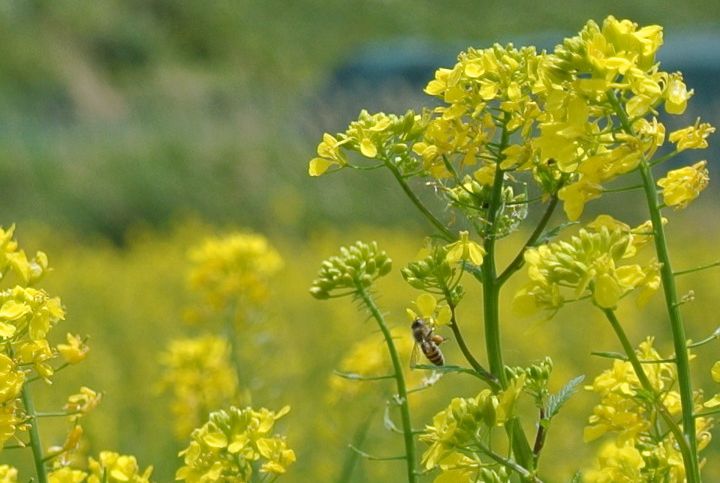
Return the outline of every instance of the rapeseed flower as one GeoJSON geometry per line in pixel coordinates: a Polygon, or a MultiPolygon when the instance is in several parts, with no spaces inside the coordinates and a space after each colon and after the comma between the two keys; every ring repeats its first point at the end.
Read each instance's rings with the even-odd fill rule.
{"type": "Polygon", "coordinates": [[[691,202],[696,199],[707,186],[709,182],[709,177],[707,167],[707,161],[703,160],[693,165],[669,171],[665,177],[657,181],[657,185],[661,187],[664,203],[677,209],[685,208],[691,202]]]}

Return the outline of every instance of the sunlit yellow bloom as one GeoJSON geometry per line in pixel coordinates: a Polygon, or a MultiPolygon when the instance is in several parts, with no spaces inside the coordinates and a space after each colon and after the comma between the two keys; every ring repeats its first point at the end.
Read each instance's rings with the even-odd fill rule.
{"type": "Polygon", "coordinates": [[[720,361],[716,361],[713,365],[711,370],[711,374],[714,381],[720,383],[720,361]]]}
{"type": "Polygon", "coordinates": [[[26,426],[24,422],[24,417],[17,408],[15,399],[0,406],[0,444],[3,444],[15,435],[17,431],[22,431],[26,429],[26,426]]]}
{"type": "Polygon", "coordinates": [[[208,238],[199,246],[191,250],[190,255],[193,266],[189,273],[189,286],[202,297],[210,316],[228,315],[224,312],[233,307],[237,319],[241,317],[241,309],[248,313],[267,301],[271,279],[282,266],[282,258],[263,236],[252,234],[232,233],[226,236],[208,238]]]}
{"type": "Polygon", "coordinates": [[[62,467],[48,474],[49,483],[81,483],[85,481],[88,475],[86,472],[68,467],[62,467]]]}
{"type": "Polygon", "coordinates": [[[641,471],[645,464],[640,451],[630,444],[618,445],[612,442],[605,444],[602,448],[598,457],[597,465],[599,468],[588,470],[584,476],[584,481],[590,483],[635,483],[643,480],[641,476],[641,471]]]}
{"type": "Polygon", "coordinates": [[[89,457],[88,467],[90,474],[87,479],[87,483],[150,483],[150,477],[154,468],[150,466],[141,472],[135,456],[121,455],[117,453],[108,451],[102,451],[99,455],[98,461],[89,457]]]}
{"type": "Polygon", "coordinates": [[[208,335],[203,337],[174,340],[170,343],[168,349],[159,357],[164,371],[159,383],[160,390],[172,393],[171,411],[174,417],[176,435],[180,438],[186,438],[193,429],[201,424],[212,410],[229,404],[238,397],[238,380],[230,358],[230,349],[226,340],[215,336],[208,335]]]}
{"type": "Polygon", "coordinates": [[[64,408],[69,413],[73,413],[86,414],[98,406],[102,398],[102,394],[97,393],[88,387],[82,386],[79,393],[69,396],[64,408]]]}
{"type": "Polygon", "coordinates": [[[85,359],[89,351],[89,347],[85,344],[83,340],[79,335],[75,335],[68,333],[66,336],[67,344],[58,344],[56,348],[65,361],[70,364],[77,364],[85,359]]]}
{"type": "Polygon", "coordinates": [[[49,345],[48,340],[42,339],[21,343],[18,348],[18,357],[19,361],[25,364],[32,364],[37,373],[47,381],[53,375],[54,371],[53,367],[48,362],[55,356],[49,345]]]}
{"type": "Polygon", "coordinates": [[[271,434],[274,428],[275,422],[290,411],[287,406],[276,413],[263,408],[256,411],[249,407],[243,410],[233,407],[226,411],[218,411],[211,414],[208,423],[193,431],[190,445],[178,454],[183,457],[184,465],[176,473],[176,480],[200,483],[210,481],[231,481],[240,483],[252,481],[253,473],[252,462],[260,460],[261,471],[278,475],[284,473],[289,465],[295,461],[295,454],[291,449],[287,448],[284,437],[271,434]]]}
{"type": "Polygon", "coordinates": [[[589,201],[600,197],[602,190],[601,186],[584,178],[578,181],[562,188],[558,193],[558,198],[564,202],[563,208],[568,218],[572,221],[577,220],[583,212],[585,204],[589,201]]]}
{"type": "Polygon", "coordinates": [[[333,165],[343,166],[347,164],[346,158],[340,149],[343,144],[349,141],[349,139],[344,139],[340,141],[326,132],[323,136],[323,141],[318,145],[317,150],[318,157],[310,161],[309,172],[310,176],[318,176],[324,173],[327,169],[333,165]]]}
{"type": "MultiPolygon", "coordinates": [[[[0,465],[0,483],[17,483],[18,470],[13,467],[6,464],[2,464],[4,465],[0,465]]],[[[52,480],[49,480],[53,483],[52,480]]]]}
{"type": "Polygon", "coordinates": [[[291,449],[287,448],[287,444],[284,438],[274,437],[276,438],[265,438],[258,440],[258,450],[261,456],[268,460],[261,465],[260,470],[261,473],[270,473],[278,475],[286,473],[288,466],[296,461],[295,452],[291,449]]]}
{"type": "Polygon", "coordinates": [[[668,114],[673,114],[678,115],[684,113],[687,106],[687,102],[693,94],[693,90],[688,91],[682,77],[678,72],[674,74],[670,74],[665,93],[665,109],[668,114]]]}
{"type": "Polygon", "coordinates": [[[669,141],[676,144],[676,149],[679,151],[683,151],[689,149],[704,149],[708,147],[707,137],[711,134],[715,132],[715,128],[708,123],[700,123],[698,118],[695,124],[672,132],[669,136],[669,141]]]}
{"type": "Polygon", "coordinates": [[[485,252],[484,248],[479,244],[470,240],[468,231],[461,231],[459,240],[451,244],[447,245],[448,250],[446,258],[449,264],[453,264],[461,261],[468,261],[478,266],[482,265],[485,252]]]}
{"type": "Polygon", "coordinates": [[[26,377],[22,371],[17,369],[16,365],[11,358],[4,354],[0,353],[0,404],[4,404],[17,398],[21,390],[26,377]]]}
{"type": "Polygon", "coordinates": [[[662,192],[664,203],[668,206],[672,206],[679,209],[684,208],[692,201],[698,197],[701,191],[705,189],[709,182],[709,177],[707,167],[707,161],[701,161],[691,166],[688,166],[668,172],[665,177],[657,181],[658,186],[663,188],[662,192]]]}

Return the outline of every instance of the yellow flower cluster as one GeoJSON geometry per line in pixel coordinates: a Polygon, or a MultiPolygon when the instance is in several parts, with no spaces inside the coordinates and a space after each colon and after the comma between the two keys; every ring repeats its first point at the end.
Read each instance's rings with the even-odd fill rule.
{"type": "MultiPolygon", "coordinates": [[[[492,187],[497,171],[530,171],[544,193],[556,195],[563,201],[566,214],[571,221],[579,218],[587,202],[602,196],[604,184],[636,169],[644,160],[649,162],[666,141],[666,127],[656,119],[662,106],[668,114],[683,114],[693,91],[686,88],[681,74],[661,71],[654,57],[663,42],[662,28],[656,25],[641,27],[628,20],[621,20],[609,16],[600,25],[590,20],[576,37],[566,39],[550,53],[499,45],[483,50],[471,49],[461,53],[454,67],[438,69],[424,91],[442,100],[443,104],[418,115],[410,113],[403,117],[380,113],[371,115],[364,111],[345,133],[334,136],[326,133],[318,148],[319,157],[310,161],[310,174],[316,176],[324,173],[330,166],[350,166],[344,151],[357,151],[367,158],[380,160],[407,176],[428,176],[432,185],[442,188],[452,206],[461,207],[469,203],[457,203],[462,189],[472,198],[478,194],[467,187],[467,179],[473,179],[481,186],[492,187]]],[[[670,133],[669,141],[676,145],[675,154],[686,149],[701,149],[707,147],[706,137],[715,130],[708,124],[697,121],[696,125],[670,133]]],[[[514,183],[513,179],[504,174],[504,183],[514,183]]]]}
{"type": "Polygon", "coordinates": [[[319,176],[323,174],[334,165],[341,167],[348,166],[348,158],[341,148],[359,153],[366,158],[382,160],[390,159],[401,164],[401,160],[407,160],[408,142],[414,140],[422,129],[424,117],[409,111],[403,116],[389,115],[383,113],[371,114],[363,110],[356,121],[351,123],[346,131],[335,136],[326,133],[317,148],[318,157],[311,160],[309,164],[309,175],[314,176],[319,176]]]}
{"type": "Polygon", "coordinates": [[[152,465],[142,472],[135,457],[108,451],[104,451],[99,454],[98,459],[88,458],[88,471],[74,469],[67,466],[55,469],[48,476],[49,483],[149,483],[153,469],[152,465]]]}
{"type": "Polygon", "coordinates": [[[185,438],[204,421],[212,410],[234,403],[238,392],[237,376],[230,362],[230,350],[227,340],[210,335],[200,337],[173,340],[166,351],[160,355],[160,363],[165,369],[159,383],[159,389],[172,393],[171,411],[174,417],[176,435],[180,438],[185,438]]]}
{"type": "MultiPolygon", "coordinates": [[[[656,426],[660,418],[629,361],[614,360],[612,368],[599,375],[587,389],[599,395],[601,401],[595,407],[584,432],[584,441],[589,442],[609,433],[614,434],[614,440],[601,448],[598,458],[598,467],[586,473],[585,481],[599,483],[621,481],[667,481],[681,483],[686,476],[682,457],[671,432],[659,432],[656,426]]],[[[649,338],[639,345],[636,355],[643,363],[644,370],[660,402],[672,417],[681,414],[680,394],[674,388],[677,377],[675,364],[665,361],[653,347],[653,339],[649,338]]],[[[698,452],[709,444],[712,420],[699,416],[696,420],[696,429],[698,440],[698,452]]],[[[700,393],[695,393],[700,410],[702,397],[700,393]]]]}
{"type": "Polygon", "coordinates": [[[288,413],[290,409],[287,405],[276,413],[266,409],[255,410],[249,407],[244,409],[230,407],[228,411],[221,410],[210,414],[209,421],[192,432],[190,445],[178,454],[183,457],[184,465],[176,472],[176,479],[191,482],[250,482],[253,476],[253,462],[261,462],[259,472],[277,476],[285,473],[288,466],[295,461],[295,452],[288,448],[284,437],[272,434],[276,421],[288,413]]]}
{"type": "Polygon", "coordinates": [[[597,305],[603,308],[613,308],[623,295],[635,289],[641,288],[639,302],[643,302],[659,287],[660,281],[657,264],[653,263],[645,267],[638,264],[621,264],[623,260],[633,257],[639,247],[649,240],[648,223],[632,229],[606,215],[602,215],[569,240],[552,243],[528,249],[525,254],[530,282],[516,294],[513,303],[518,313],[529,316],[541,309],[555,313],[568,299],[563,293],[569,289],[573,291],[569,300],[576,300],[589,295],[597,305]]]}
{"type": "Polygon", "coordinates": [[[202,299],[203,307],[190,315],[191,319],[203,319],[203,315],[211,316],[219,314],[226,314],[228,310],[238,318],[245,317],[266,302],[269,295],[269,289],[272,278],[282,266],[282,259],[278,253],[262,235],[234,233],[223,237],[210,238],[191,251],[190,256],[193,266],[189,274],[189,285],[202,299]]]}
{"type": "Polygon", "coordinates": [[[0,266],[1,280],[7,284],[0,292],[0,334],[3,350],[0,354],[0,444],[13,437],[17,429],[25,429],[21,408],[20,397],[25,382],[35,376],[49,382],[59,364],[51,364],[58,359],[63,359],[67,363],[77,363],[84,359],[88,349],[79,337],[68,335],[68,344],[51,345],[47,338],[50,330],[66,316],[59,298],[49,296],[45,291],[34,286],[48,270],[48,259],[45,253],[39,252],[30,259],[13,238],[14,230],[13,226],[6,230],[0,228],[0,266]]]}
{"type": "Polygon", "coordinates": [[[483,450],[479,445],[490,430],[496,426],[501,426],[513,416],[515,405],[523,389],[525,382],[525,375],[513,379],[507,390],[495,394],[489,389],[483,390],[475,398],[454,398],[446,409],[436,414],[431,425],[427,425],[424,432],[419,439],[429,444],[429,447],[422,456],[422,464],[427,470],[455,461],[461,455],[477,458],[477,454],[482,454],[483,450]]]}

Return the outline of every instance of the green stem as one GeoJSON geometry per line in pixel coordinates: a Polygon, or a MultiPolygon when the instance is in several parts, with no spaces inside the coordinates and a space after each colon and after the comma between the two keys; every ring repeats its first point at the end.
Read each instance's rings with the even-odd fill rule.
{"type": "Polygon", "coordinates": [[[403,428],[403,434],[405,446],[405,455],[407,470],[407,475],[408,483],[416,483],[416,477],[415,465],[416,457],[416,450],[411,421],[407,390],[402,367],[392,335],[385,321],[383,316],[371,296],[363,286],[358,284],[357,289],[357,293],[369,310],[372,316],[376,321],[385,339],[392,363],[396,381],[397,391],[397,401],[400,409],[403,428]]]}
{"type": "Polygon", "coordinates": [[[694,402],[685,329],[679,306],[676,285],[666,240],[654,177],[647,163],[643,162],[640,169],[645,187],[645,191],[654,233],[655,246],[660,266],[660,273],[663,284],[666,308],[670,318],[678,375],[678,383],[681,397],[683,429],[690,451],[690,458],[685,460],[685,464],[689,483],[700,482],[700,475],[697,451],[695,420],[693,416],[694,402]]]}
{"type": "MultiPolygon", "coordinates": [[[[504,123],[498,151],[500,155],[497,160],[497,164],[490,202],[488,207],[487,222],[488,230],[484,238],[484,244],[485,254],[482,267],[483,305],[486,345],[491,373],[497,378],[502,388],[506,388],[508,383],[505,373],[501,349],[499,318],[499,299],[500,285],[497,278],[495,259],[495,237],[497,216],[500,206],[504,181],[504,172],[500,167],[502,160],[502,153],[509,141],[509,134],[504,123]]],[[[506,113],[505,117],[506,123],[510,116],[506,113]]]]}
{"type": "MultiPolygon", "coordinates": [[[[658,400],[657,396],[657,392],[652,385],[645,372],[641,362],[638,358],[634,348],[624,331],[613,310],[611,309],[601,309],[610,323],[616,335],[620,341],[624,351],[636,374],[640,383],[645,390],[653,395],[653,403],[656,409],[675,437],[681,452],[684,461],[687,468],[687,462],[692,460],[693,450],[686,440],[682,431],[667,410],[662,401],[658,400]]],[[[700,482],[698,473],[697,475],[698,479],[693,481],[700,482]]],[[[693,416],[692,411],[689,415],[693,416]]]]}
{"type": "Polygon", "coordinates": [[[420,200],[415,194],[403,178],[399,171],[391,162],[387,161],[385,164],[391,172],[401,187],[404,192],[415,206],[442,235],[446,240],[451,241],[455,239],[453,235],[442,222],[438,220],[420,200]]]}
{"type": "Polygon", "coordinates": [[[456,307],[454,303],[448,286],[443,286],[443,292],[447,303],[451,311],[451,316],[450,327],[461,351],[465,358],[479,376],[489,384],[496,391],[500,389],[498,379],[481,365],[473,355],[466,343],[458,325],[456,317],[456,307]]]}
{"type": "Polygon", "coordinates": [[[42,444],[39,433],[38,423],[38,419],[29,389],[25,384],[21,392],[21,398],[28,417],[29,425],[29,433],[30,445],[32,450],[38,483],[48,483],[48,478],[47,469],[44,462],[45,458],[43,454],[42,444]]]}
{"type": "MultiPolygon", "coordinates": [[[[504,157],[503,152],[509,143],[510,133],[506,127],[511,115],[505,112],[500,143],[497,150],[496,169],[491,195],[487,212],[487,230],[484,234],[484,245],[485,253],[481,270],[481,277],[483,288],[483,307],[486,345],[490,371],[497,379],[501,388],[505,389],[509,386],[502,355],[499,313],[499,297],[501,284],[497,276],[495,257],[495,247],[497,228],[497,218],[502,206],[502,193],[504,185],[504,171],[500,167],[504,157]]],[[[513,453],[518,463],[529,471],[533,469],[534,459],[528,440],[517,417],[512,417],[505,425],[513,453]]]]}
{"type": "Polygon", "coordinates": [[[498,454],[478,440],[475,443],[479,449],[491,459],[511,470],[517,473],[522,477],[524,481],[528,481],[534,483],[542,483],[542,480],[516,462],[509,458],[506,458],[498,454]]]}
{"type": "Polygon", "coordinates": [[[230,304],[225,320],[225,325],[226,339],[228,342],[230,351],[230,355],[238,383],[244,379],[242,372],[242,364],[240,360],[240,354],[237,349],[237,335],[235,315],[235,304],[230,304]]]}
{"type": "MultiPolygon", "coordinates": [[[[694,416],[694,402],[685,330],[678,302],[677,291],[663,224],[658,193],[651,167],[647,160],[643,159],[639,167],[642,179],[653,230],[656,252],[660,266],[660,272],[663,288],[666,307],[670,320],[678,375],[678,383],[681,399],[684,441],[689,447],[689,454],[683,453],[684,466],[686,470],[688,483],[697,483],[701,482],[697,451],[696,430],[694,416]]],[[[608,98],[613,106],[624,129],[630,136],[635,134],[624,110],[615,96],[608,94],[608,98]]]]}
{"type": "Polygon", "coordinates": [[[688,274],[708,269],[720,266],[720,261],[717,261],[712,263],[701,266],[691,269],[682,270],[673,272],[673,275],[676,276],[688,274]]]}
{"type": "Polygon", "coordinates": [[[527,249],[535,244],[544,231],[557,205],[558,201],[557,195],[553,195],[551,198],[549,203],[543,216],[533,232],[526,242],[522,249],[511,262],[498,278],[498,283],[502,285],[516,272],[524,265],[524,255],[527,249]]]}

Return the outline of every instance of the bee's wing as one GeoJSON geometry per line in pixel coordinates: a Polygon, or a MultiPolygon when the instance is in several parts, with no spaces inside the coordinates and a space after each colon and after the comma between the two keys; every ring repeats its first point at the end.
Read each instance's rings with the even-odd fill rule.
{"type": "Polygon", "coordinates": [[[410,358],[410,367],[411,369],[415,369],[417,365],[419,357],[421,351],[420,350],[419,345],[416,341],[413,346],[413,347],[410,358]]]}

